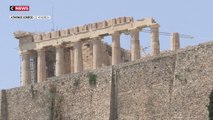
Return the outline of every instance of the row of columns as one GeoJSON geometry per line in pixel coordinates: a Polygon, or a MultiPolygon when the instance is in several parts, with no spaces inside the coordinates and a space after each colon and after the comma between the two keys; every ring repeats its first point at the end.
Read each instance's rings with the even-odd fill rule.
{"type": "MultiPolygon", "coordinates": [[[[70,64],[71,62],[70,71],[73,72],[78,72],[83,71],[83,67],[82,48],[82,43],[83,42],[79,41],[74,44],[73,48],[70,49],[70,64]]],[[[46,60],[45,49],[43,48],[38,50],[37,51],[37,82],[41,82],[45,80],[46,78],[46,60]]],[[[24,86],[28,84],[31,84],[30,77],[30,52],[26,51],[22,52],[21,51],[22,61],[21,65],[22,67],[22,86],[24,86]]],[[[55,75],[58,76],[59,76],[65,73],[64,64],[65,66],[64,55],[64,50],[63,46],[59,45],[57,45],[56,47],[55,45],[56,53],[56,62],[55,75]]],[[[100,56],[101,58],[100,51],[101,39],[97,38],[93,41],[93,68],[95,69],[101,66],[101,61],[100,56]]]]}
{"type": "MultiPolygon", "coordinates": [[[[82,48],[82,42],[78,40],[70,50],[70,64],[71,62],[70,71],[73,72],[78,72],[83,71],[83,67],[82,48]]],[[[37,51],[37,82],[41,82],[45,80],[46,78],[46,66],[45,49],[43,48],[38,50],[37,51]]],[[[130,30],[131,42],[131,61],[135,60],[140,59],[140,45],[139,34],[140,30],[136,28],[137,29],[134,29],[130,30]]],[[[121,60],[121,56],[120,37],[120,32],[115,32],[111,34],[112,38],[112,65],[120,64],[121,60]]],[[[29,60],[30,56],[29,52],[22,52],[22,84],[23,86],[29,84],[30,84],[30,64],[29,60]]],[[[62,45],[57,45],[56,47],[55,45],[56,53],[56,61],[55,76],[59,76],[65,73],[64,62],[64,49],[62,45]]],[[[101,42],[102,38],[101,37],[97,37],[92,39],[93,45],[93,69],[97,69],[97,68],[101,67],[101,42]]],[[[159,32],[159,26],[152,26],[151,29],[151,41],[152,55],[156,55],[160,53],[159,32]]],[[[171,38],[172,50],[177,50],[179,47],[179,37],[178,33],[173,33],[171,38]]]]}

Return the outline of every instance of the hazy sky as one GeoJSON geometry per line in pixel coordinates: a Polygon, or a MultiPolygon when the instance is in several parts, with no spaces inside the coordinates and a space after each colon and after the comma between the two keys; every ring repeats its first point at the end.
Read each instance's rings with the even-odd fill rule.
{"type": "MultiPolygon", "coordinates": [[[[181,38],[181,47],[196,45],[197,44],[213,40],[213,14],[212,16],[213,8],[213,0],[141,0],[69,0],[60,0],[56,1],[52,0],[1,0],[0,5],[0,35],[1,39],[0,46],[0,89],[4,89],[16,87],[20,86],[20,58],[18,48],[18,40],[14,39],[13,32],[18,30],[36,32],[41,32],[50,31],[53,27],[52,22],[54,22],[54,29],[62,29],[69,28],[74,26],[81,25],[89,23],[122,16],[131,16],[135,19],[139,19],[147,17],[153,17],[160,25],[160,31],[165,32],[179,32],[183,34],[191,35],[195,37],[195,39],[187,39],[181,38]],[[52,15],[52,7],[54,12],[54,21],[50,20],[13,20],[9,19],[9,15],[52,15]],[[30,12],[19,12],[9,11],[9,5],[30,5],[30,12]]],[[[142,46],[146,47],[150,46],[150,34],[141,32],[140,34],[141,44],[142,46]]],[[[161,36],[160,37],[161,50],[165,50],[169,49],[169,37],[161,36]]],[[[122,35],[121,39],[121,43],[122,47],[129,48],[129,37],[122,35]]],[[[108,38],[105,40],[110,41],[110,39],[108,38]]]]}

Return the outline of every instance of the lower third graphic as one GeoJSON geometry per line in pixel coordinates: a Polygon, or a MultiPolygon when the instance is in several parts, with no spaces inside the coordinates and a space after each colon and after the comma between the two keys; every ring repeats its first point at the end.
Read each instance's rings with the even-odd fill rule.
{"type": "Polygon", "coordinates": [[[40,20],[47,19],[51,19],[51,16],[18,16],[14,15],[9,17],[11,19],[23,19],[36,20],[34,19],[40,20]]]}

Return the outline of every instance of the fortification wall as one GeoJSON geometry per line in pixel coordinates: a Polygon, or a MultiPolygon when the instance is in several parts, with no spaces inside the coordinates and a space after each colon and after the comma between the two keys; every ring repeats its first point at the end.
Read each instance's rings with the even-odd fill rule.
{"type": "Polygon", "coordinates": [[[204,44],[194,47],[179,51],[177,55],[174,79],[172,92],[171,103],[171,110],[172,118],[175,119],[190,120],[188,119],[195,120],[205,120],[210,119],[208,115],[211,115],[211,119],[213,119],[212,115],[213,109],[212,104],[213,106],[213,103],[209,100],[213,101],[213,98],[208,96],[212,96],[213,86],[213,43],[211,42],[209,43],[204,44]]]}
{"type": "Polygon", "coordinates": [[[2,119],[2,89],[0,92],[0,120],[2,119]]]}
{"type": "Polygon", "coordinates": [[[167,119],[174,120],[178,119],[185,120],[205,120],[213,118],[213,77],[213,42],[203,44],[196,46],[183,49],[175,53],[174,52],[161,54],[161,56],[157,57],[151,57],[146,60],[140,60],[140,61],[123,66],[118,66],[117,70],[115,70],[117,81],[117,107],[118,119],[127,120],[131,119],[134,120],[150,120],[154,119],[158,120],[167,119]]]}
{"type": "Polygon", "coordinates": [[[162,53],[158,56],[154,57],[149,57],[132,62],[125,63],[92,71],[87,71],[80,73],[67,74],[60,77],[49,78],[47,81],[40,84],[7,90],[8,116],[9,120],[21,119],[24,120],[47,120],[61,120],[59,119],[68,120],[72,119],[85,120],[109,120],[107,119],[113,120],[117,119],[122,120],[180,120],[205,120],[209,119],[209,116],[213,116],[213,55],[213,42],[203,44],[179,50],[176,52],[168,52],[162,53]],[[96,82],[96,87],[89,83],[89,78],[94,77],[93,75],[97,75],[96,82]]]}
{"type": "Polygon", "coordinates": [[[8,111],[9,115],[8,116],[9,120],[20,120],[18,119],[27,120],[27,119],[31,120],[35,119],[40,120],[48,120],[51,114],[50,115],[51,109],[51,98],[50,91],[48,85],[43,85],[39,84],[41,85],[29,86],[24,87],[8,90],[7,93],[8,111]]]}
{"type": "Polygon", "coordinates": [[[168,119],[170,110],[170,105],[171,87],[173,79],[173,75],[175,70],[175,54],[170,54],[172,55],[158,57],[143,61],[136,62],[133,64],[128,65],[115,69],[115,73],[117,77],[117,102],[118,118],[121,120],[152,120],[159,119],[164,120],[168,119]]]}
{"type": "Polygon", "coordinates": [[[91,86],[89,80],[90,77],[88,72],[78,73],[70,75],[70,74],[55,78],[49,78],[50,81],[39,84],[33,86],[29,86],[13,89],[7,91],[8,105],[9,120],[13,120],[17,119],[24,120],[59,120],[64,119],[62,120],[81,119],[91,119],[96,120],[105,119],[109,119],[110,105],[111,80],[111,69],[101,69],[97,71],[93,71],[93,75],[97,75],[97,81],[96,85],[92,83],[91,86]]]}
{"type": "Polygon", "coordinates": [[[7,104],[8,106],[7,101],[7,95],[6,90],[1,90],[0,97],[1,97],[0,100],[1,104],[0,102],[0,120],[7,120],[8,118],[8,113],[7,104]]]}
{"type": "MultiPolygon", "coordinates": [[[[61,99],[59,103],[57,104],[56,105],[56,109],[61,117],[60,118],[67,120],[73,119],[80,120],[80,119],[84,120],[88,119],[95,120],[105,119],[109,119],[110,109],[110,105],[111,83],[111,69],[101,69],[97,71],[80,73],[75,75],[69,75],[58,78],[57,77],[57,81],[62,81],[64,82],[57,83],[57,89],[60,100],[61,99]],[[94,79],[94,75],[98,75],[96,79],[94,79]],[[94,83],[96,80],[96,84],[94,83]],[[57,108],[58,105],[59,108],[57,108]],[[69,81],[71,80],[72,82],[69,81]]],[[[52,78],[53,81],[56,78],[52,78]]]]}

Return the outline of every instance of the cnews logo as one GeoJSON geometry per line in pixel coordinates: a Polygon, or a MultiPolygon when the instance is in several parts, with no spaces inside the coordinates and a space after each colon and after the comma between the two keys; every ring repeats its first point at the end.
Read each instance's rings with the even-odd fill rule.
{"type": "Polygon", "coordinates": [[[10,6],[9,10],[10,8],[10,11],[29,11],[30,7],[28,6],[10,6]]]}

